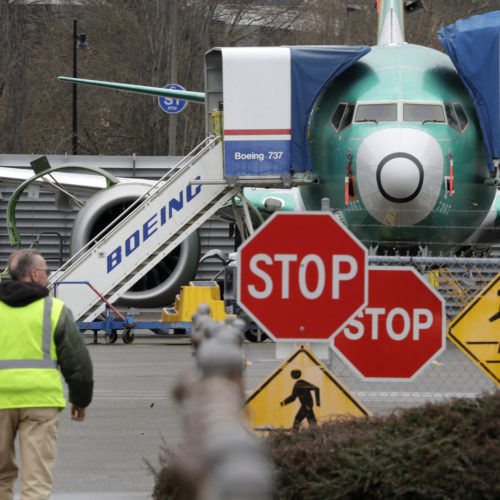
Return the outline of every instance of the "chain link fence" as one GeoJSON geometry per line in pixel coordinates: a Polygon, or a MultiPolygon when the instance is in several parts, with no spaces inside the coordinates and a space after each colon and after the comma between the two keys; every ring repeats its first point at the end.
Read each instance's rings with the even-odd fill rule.
{"type": "MultiPolygon", "coordinates": [[[[447,338],[446,350],[412,381],[364,381],[333,353],[329,361],[329,367],[334,374],[346,387],[354,395],[374,414],[385,414],[399,408],[405,408],[460,397],[474,397],[499,390],[498,386],[483,370],[447,338]]],[[[421,257],[399,256],[373,256],[369,258],[369,266],[412,266],[430,281],[446,300],[447,324],[461,312],[474,296],[500,272],[500,258],[490,257],[421,257]]],[[[500,345],[500,320],[498,327],[497,345],[500,345]]]]}

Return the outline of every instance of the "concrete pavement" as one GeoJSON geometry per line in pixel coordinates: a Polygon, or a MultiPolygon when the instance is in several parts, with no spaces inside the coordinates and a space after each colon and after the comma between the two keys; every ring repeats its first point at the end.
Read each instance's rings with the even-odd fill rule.
{"type": "MultiPolygon", "coordinates": [[[[125,346],[120,339],[115,344],[105,345],[101,336],[99,344],[93,344],[91,336],[85,338],[94,364],[95,380],[94,398],[84,422],[72,422],[67,409],[61,414],[59,448],[52,499],[57,500],[140,500],[151,498],[154,480],[146,462],[157,468],[159,454],[164,443],[175,450],[183,435],[178,406],[170,392],[176,377],[192,364],[190,339],[139,335],[133,343],[125,346]]],[[[413,382],[363,382],[338,358],[332,360],[328,367],[373,413],[386,413],[397,407],[411,406],[458,396],[474,397],[484,391],[495,390],[495,385],[455,347],[449,344],[447,350],[413,382]]],[[[246,343],[244,347],[250,362],[245,373],[245,386],[248,393],[258,386],[280,363],[275,358],[275,345],[267,341],[260,344],[246,343]]]]}
{"type": "MultiPolygon", "coordinates": [[[[171,394],[171,388],[177,375],[192,364],[190,339],[153,336],[137,336],[133,344],[125,345],[119,340],[114,344],[107,346],[101,336],[98,344],[93,344],[91,335],[85,339],[93,361],[95,385],[93,402],[87,410],[87,418],[83,423],[71,421],[68,408],[60,414],[60,436],[52,499],[57,500],[82,500],[111,499],[140,500],[151,498],[155,479],[148,469],[146,461],[157,468],[160,449],[165,443],[174,449],[183,437],[177,404],[171,394]]],[[[270,358],[250,366],[247,383],[254,386],[271,372],[277,362],[270,358]]],[[[272,355],[274,350],[262,345],[252,345],[250,356],[272,355]]],[[[15,488],[19,493],[19,481],[15,488]]]]}

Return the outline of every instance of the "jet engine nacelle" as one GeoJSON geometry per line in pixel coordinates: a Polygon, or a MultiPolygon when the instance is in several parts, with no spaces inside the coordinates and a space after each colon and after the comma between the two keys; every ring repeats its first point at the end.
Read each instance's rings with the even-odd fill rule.
{"type": "MultiPolygon", "coordinates": [[[[200,256],[200,245],[198,233],[195,231],[126,292],[119,300],[120,305],[139,307],[165,307],[172,303],[181,286],[187,284],[196,274],[200,256]]],[[[93,195],[79,212],[74,222],[72,232],[70,249],[72,256],[112,222],[136,200],[150,189],[150,185],[138,182],[120,183],[93,195]]]]}

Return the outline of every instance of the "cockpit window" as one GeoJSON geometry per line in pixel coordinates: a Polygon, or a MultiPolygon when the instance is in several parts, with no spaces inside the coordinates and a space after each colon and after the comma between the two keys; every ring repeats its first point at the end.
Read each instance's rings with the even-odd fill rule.
{"type": "Polygon", "coordinates": [[[360,123],[367,122],[377,124],[381,122],[414,122],[423,124],[434,123],[447,124],[459,132],[463,132],[467,127],[469,123],[467,116],[462,106],[458,103],[400,102],[360,103],[356,104],[347,102],[339,103],[336,107],[331,119],[331,123],[334,129],[339,133],[353,123],[360,123]]]}
{"type": "Polygon", "coordinates": [[[358,105],[355,118],[355,122],[375,122],[375,123],[391,121],[397,121],[397,103],[378,103],[376,104],[362,104],[358,105]]]}
{"type": "Polygon", "coordinates": [[[343,129],[351,125],[353,119],[355,104],[351,103],[347,105],[346,114],[345,112],[344,118],[341,125],[341,129],[343,129]]]}
{"type": "Polygon", "coordinates": [[[347,104],[343,103],[340,103],[335,110],[331,122],[333,126],[335,129],[339,129],[342,118],[347,104]]]}
{"type": "Polygon", "coordinates": [[[332,117],[331,122],[334,128],[339,132],[351,124],[354,110],[354,103],[339,103],[332,117]]]}
{"type": "Polygon", "coordinates": [[[449,126],[456,130],[460,132],[461,131],[458,120],[456,116],[455,111],[452,104],[448,103],[444,103],[446,115],[448,122],[449,126]]]}
{"type": "Polygon", "coordinates": [[[442,106],[439,104],[427,104],[407,103],[403,103],[403,120],[405,121],[425,123],[430,122],[445,123],[445,118],[442,106]]]}
{"type": "Polygon", "coordinates": [[[462,131],[466,128],[468,124],[468,120],[464,110],[460,104],[454,104],[454,107],[458,121],[460,127],[462,131]]]}

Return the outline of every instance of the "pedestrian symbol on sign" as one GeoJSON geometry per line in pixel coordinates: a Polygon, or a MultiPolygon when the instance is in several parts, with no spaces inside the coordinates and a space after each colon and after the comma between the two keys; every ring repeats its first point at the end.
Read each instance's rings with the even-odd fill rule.
{"type": "Polygon", "coordinates": [[[301,405],[295,417],[293,427],[294,429],[298,429],[302,421],[306,418],[310,424],[316,424],[317,422],[313,409],[314,404],[312,394],[314,391],[316,402],[316,406],[320,407],[320,391],[318,387],[305,380],[301,379],[302,373],[298,368],[291,371],[291,378],[298,379],[293,388],[292,394],[279,404],[282,406],[288,405],[298,398],[301,405]]]}
{"type": "Polygon", "coordinates": [[[329,370],[305,345],[301,345],[247,397],[245,404],[245,419],[248,426],[255,431],[268,433],[271,429],[283,428],[288,429],[324,422],[342,416],[366,416],[370,413],[329,370]]]}

